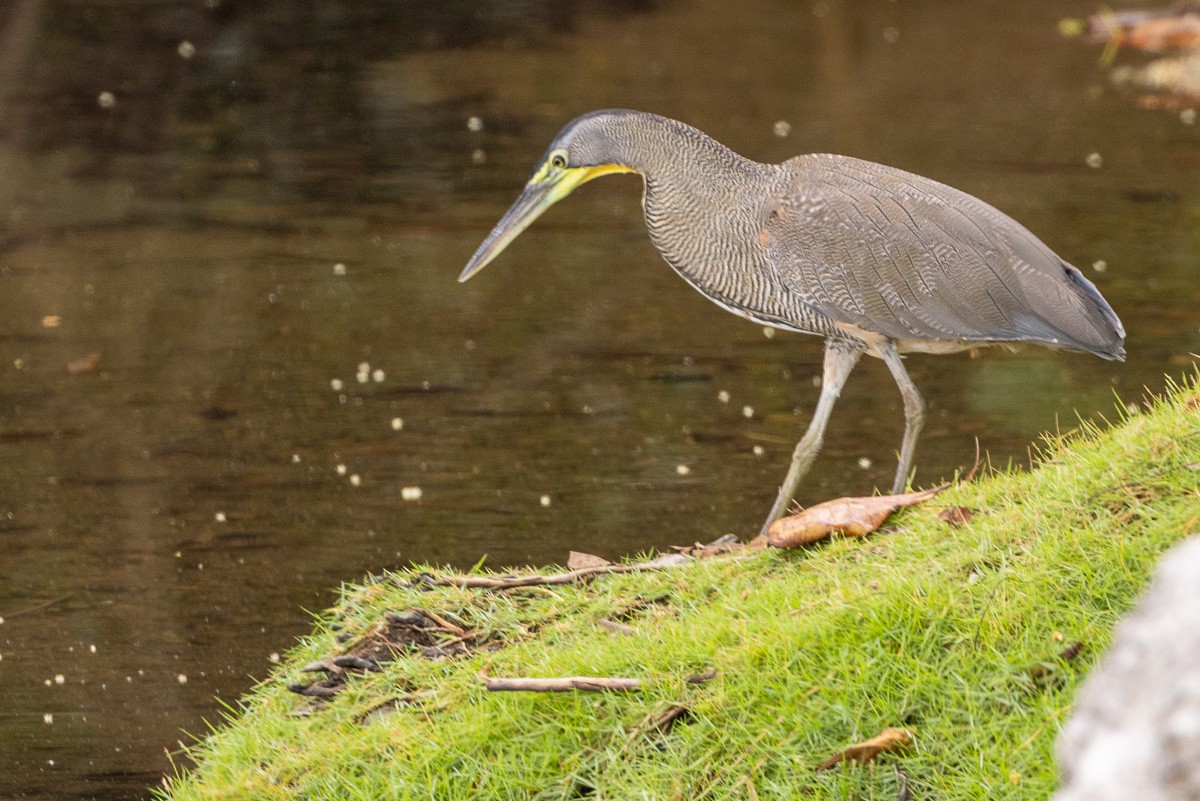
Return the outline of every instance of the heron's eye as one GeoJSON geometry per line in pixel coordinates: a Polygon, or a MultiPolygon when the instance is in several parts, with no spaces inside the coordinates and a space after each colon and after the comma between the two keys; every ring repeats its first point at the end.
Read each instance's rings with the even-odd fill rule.
{"type": "Polygon", "coordinates": [[[552,166],[557,169],[564,169],[567,165],[567,158],[561,153],[556,153],[552,155],[550,162],[552,166]]]}

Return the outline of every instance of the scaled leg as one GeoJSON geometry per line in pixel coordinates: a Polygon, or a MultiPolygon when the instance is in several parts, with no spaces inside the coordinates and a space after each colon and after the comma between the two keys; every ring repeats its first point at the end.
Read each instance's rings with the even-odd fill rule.
{"type": "Polygon", "coordinates": [[[783,515],[792,499],[797,488],[821,448],[828,421],[834,405],[847,378],[864,351],[852,344],[832,339],[826,341],[821,393],[810,426],[795,448],[790,467],[769,514],[762,528],[762,533],[766,532],[771,523],[783,515]]]}
{"type": "Polygon", "coordinates": [[[898,494],[904,491],[912,465],[917,440],[923,426],[925,414],[925,405],[917,388],[909,376],[900,356],[889,341],[885,347],[879,347],[880,354],[890,370],[902,395],[905,409],[905,428],[899,458],[899,462],[892,489],[892,494],[898,494]]]}

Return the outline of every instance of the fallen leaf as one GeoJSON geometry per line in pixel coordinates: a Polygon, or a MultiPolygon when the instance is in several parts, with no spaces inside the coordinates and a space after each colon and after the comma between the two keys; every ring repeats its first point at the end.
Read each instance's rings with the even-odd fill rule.
{"type": "Polygon", "coordinates": [[[1196,396],[1186,401],[1185,405],[1185,409],[1194,410],[1200,408],[1200,396],[1196,396]]]}
{"type": "Polygon", "coordinates": [[[42,319],[42,326],[46,328],[53,328],[61,326],[61,316],[56,314],[51,314],[49,315],[45,315],[42,319]]]}
{"type": "Polygon", "coordinates": [[[896,509],[916,505],[933,497],[950,485],[944,484],[929,490],[895,495],[841,498],[824,502],[793,515],[776,520],[768,529],[767,540],[769,545],[781,548],[791,548],[814,543],[836,533],[846,536],[862,537],[878,529],[896,509]]]}
{"type": "Polygon", "coordinates": [[[69,373],[76,374],[93,371],[98,365],[101,357],[99,352],[93,352],[85,356],[68,362],[66,368],[69,373]]]}
{"type": "MultiPolygon", "coordinates": [[[[1025,671],[1029,677],[1035,680],[1041,680],[1053,674],[1059,666],[1051,662],[1039,662],[1030,666],[1025,671]]],[[[1075,660],[1083,650],[1085,644],[1081,641],[1076,641],[1064,648],[1058,655],[1058,660],[1068,664],[1075,660]]],[[[1062,637],[1055,631],[1055,639],[1061,641],[1062,637]]]]}
{"type": "Polygon", "coordinates": [[[875,736],[861,743],[854,744],[832,756],[820,765],[819,770],[826,770],[844,761],[869,762],[881,753],[898,751],[912,742],[913,737],[912,733],[905,729],[888,727],[875,736]]]}
{"type": "Polygon", "coordinates": [[[613,563],[599,556],[575,551],[570,551],[567,563],[568,569],[573,570],[608,566],[613,563]]]}
{"type": "Polygon", "coordinates": [[[953,507],[948,507],[939,512],[938,519],[943,521],[954,527],[960,527],[971,521],[974,512],[968,507],[957,506],[953,507]]]}

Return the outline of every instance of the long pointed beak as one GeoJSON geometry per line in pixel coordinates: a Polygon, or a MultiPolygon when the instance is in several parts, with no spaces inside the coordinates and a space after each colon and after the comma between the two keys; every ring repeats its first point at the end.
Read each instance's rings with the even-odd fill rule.
{"type": "Polygon", "coordinates": [[[568,182],[569,172],[554,182],[530,182],[480,245],[458,278],[458,282],[464,282],[490,262],[552,205],[567,195],[575,186],[564,187],[568,182]]]}
{"type": "Polygon", "coordinates": [[[458,278],[458,282],[464,282],[493,260],[521,233],[549,208],[575,190],[579,185],[602,175],[618,172],[633,172],[629,169],[612,165],[602,165],[594,167],[580,167],[561,171],[556,177],[547,179],[540,170],[526,186],[521,194],[491,231],[476,251],[458,278]]]}

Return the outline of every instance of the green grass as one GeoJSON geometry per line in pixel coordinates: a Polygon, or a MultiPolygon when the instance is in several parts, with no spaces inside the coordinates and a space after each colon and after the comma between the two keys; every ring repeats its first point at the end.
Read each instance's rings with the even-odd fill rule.
{"type": "Polygon", "coordinates": [[[1092,427],[1048,442],[1036,470],[987,477],[894,517],[884,530],[865,540],[841,540],[804,551],[768,551],[657,572],[601,576],[589,584],[499,592],[430,586],[416,579],[427,567],[344,590],[343,599],[222,727],[190,751],[199,766],[174,779],[166,795],[175,799],[674,799],[896,799],[902,769],[916,799],[1046,798],[1056,784],[1052,745],[1081,677],[1101,654],[1117,618],[1135,602],[1161,552],[1200,527],[1200,414],[1192,381],[1154,406],[1103,433],[1092,427]],[[387,614],[414,608],[448,614],[489,638],[470,656],[437,661],[406,652],[377,673],[359,675],[323,709],[301,719],[286,714],[311,702],[286,690],[306,662],[346,651],[337,634],[355,639],[384,624],[387,614]],[[647,688],[635,693],[488,693],[479,672],[497,676],[601,675],[643,678],[647,688]],[[816,767],[831,754],[890,725],[910,728],[916,740],[906,753],[817,772],[816,767]],[[689,713],[664,734],[638,724],[672,704],[685,704],[689,713]],[[364,720],[363,715],[381,701],[428,689],[432,696],[364,720]],[[970,506],[975,517],[957,529],[935,517],[946,506],[970,506]],[[621,619],[634,633],[614,633],[595,624],[602,619],[621,619]],[[1058,655],[1075,640],[1085,645],[1070,663],[1058,655]],[[702,684],[686,679],[712,669],[718,676],[702,684]]]}

